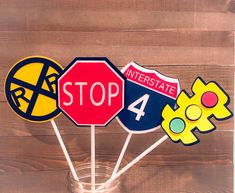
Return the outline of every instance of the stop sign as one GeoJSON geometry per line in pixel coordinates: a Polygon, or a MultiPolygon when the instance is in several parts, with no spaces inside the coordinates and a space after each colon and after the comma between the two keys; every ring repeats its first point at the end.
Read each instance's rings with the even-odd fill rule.
{"type": "Polygon", "coordinates": [[[73,60],[65,69],[63,73],[58,80],[58,105],[61,110],[77,125],[87,125],[104,126],[108,124],[124,107],[124,94],[125,78],[119,70],[106,58],[88,58],[78,57],[73,60]]]}

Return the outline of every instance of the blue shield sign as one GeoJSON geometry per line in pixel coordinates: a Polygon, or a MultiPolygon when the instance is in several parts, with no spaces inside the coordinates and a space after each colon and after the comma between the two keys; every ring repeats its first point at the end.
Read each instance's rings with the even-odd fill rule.
{"type": "Polygon", "coordinates": [[[140,66],[134,62],[131,62],[122,69],[122,73],[124,74],[127,79],[126,83],[125,98],[125,106],[123,110],[119,113],[117,119],[121,126],[130,133],[135,133],[135,134],[151,132],[155,130],[160,126],[163,119],[161,115],[162,111],[166,104],[168,104],[173,108],[175,104],[178,95],[180,91],[180,87],[178,79],[170,78],[161,74],[154,70],[147,69],[140,66]]]}

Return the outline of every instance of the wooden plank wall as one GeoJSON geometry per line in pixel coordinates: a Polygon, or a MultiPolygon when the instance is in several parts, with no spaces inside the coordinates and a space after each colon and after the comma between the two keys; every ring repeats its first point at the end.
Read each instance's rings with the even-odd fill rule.
{"type": "MultiPolygon", "coordinates": [[[[133,60],[140,64],[181,80],[181,88],[189,90],[192,82],[199,75],[207,81],[217,80],[232,98],[231,108],[233,107],[234,83],[233,85],[234,70],[233,39],[234,41],[235,0],[229,0],[86,0],[82,1],[72,0],[0,0],[0,124],[0,193],[59,193],[66,192],[65,179],[68,167],[49,123],[35,124],[24,121],[17,117],[7,105],[3,90],[4,80],[8,70],[17,60],[30,55],[44,55],[54,59],[65,66],[76,56],[106,56],[119,68],[133,60]]],[[[123,178],[122,193],[131,193],[229,193],[233,193],[233,161],[232,157],[233,147],[233,119],[218,123],[218,129],[213,133],[206,135],[199,134],[202,143],[189,147],[185,147],[180,144],[174,144],[169,140],[144,159],[123,178]]],[[[89,160],[89,129],[77,129],[65,116],[61,115],[56,121],[60,127],[63,138],[73,159],[79,163],[89,160]]],[[[115,162],[127,134],[114,120],[107,128],[97,128],[97,160],[115,162]]],[[[153,133],[134,137],[128,149],[125,162],[130,161],[163,134],[162,130],[153,133]]]]}

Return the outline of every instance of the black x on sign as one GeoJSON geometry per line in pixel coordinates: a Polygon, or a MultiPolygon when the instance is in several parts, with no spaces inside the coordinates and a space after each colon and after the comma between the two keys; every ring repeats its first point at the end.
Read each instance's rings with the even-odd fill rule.
{"type": "Polygon", "coordinates": [[[16,63],[9,72],[6,79],[5,84],[5,91],[7,99],[12,109],[19,115],[23,118],[32,121],[43,122],[51,119],[58,115],[60,112],[59,108],[57,108],[57,80],[59,76],[63,71],[63,69],[58,63],[51,59],[45,57],[39,56],[34,56],[32,57],[24,58],[24,59],[16,63]]]}

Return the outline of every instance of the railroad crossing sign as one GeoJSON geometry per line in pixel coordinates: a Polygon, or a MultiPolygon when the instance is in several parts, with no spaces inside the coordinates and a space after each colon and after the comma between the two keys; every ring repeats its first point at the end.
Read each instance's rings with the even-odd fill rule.
{"type": "Polygon", "coordinates": [[[132,62],[127,65],[121,70],[127,79],[126,84],[125,102],[125,106],[123,110],[118,114],[117,118],[122,127],[130,133],[137,133],[135,134],[150,132],[155,130],[160,124],[161,126],[162,118],[161,113],[166,104],[168,104],[172,107],[174,107],[176,99],[180,91],[180,87],[178,79],[169,78],[157,72],[157,71],[144,68],[133,62],[132,62]]]}
{"type": "Polygon", "coordinates": [[[85,125],[105,126],[123,109],[124,105],[124,90],[125,78],[121,72],[106,58],[87,58],[79,57],[74,59],[71,63],[65,70],[63,74],[58,80],[58,105],[61,110],[77,125],[85,125]]]}
{"type": "Polygon", "coordinates": [[[5,83],[5,92],[7,100],[10,106],[18,115],[27,120],[35,122],[41,122],[49,120],[55,117],[61,112],[56,103],[57,99],[56,84],[57,79],[62,72],[63,72],[63,68],[56,62],[52,59],[41,56],[32,56],[23,59],[19,61],[12,67],[7,76],[5,83]]]}

